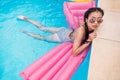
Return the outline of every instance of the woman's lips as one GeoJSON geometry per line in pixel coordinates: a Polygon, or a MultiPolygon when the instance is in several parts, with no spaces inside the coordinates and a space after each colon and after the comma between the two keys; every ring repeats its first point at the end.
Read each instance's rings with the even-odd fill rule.
{"type": "Polygon", "coordinates": [[[97,25],[93,25],[94,28],[97,28],[97,25]]]}

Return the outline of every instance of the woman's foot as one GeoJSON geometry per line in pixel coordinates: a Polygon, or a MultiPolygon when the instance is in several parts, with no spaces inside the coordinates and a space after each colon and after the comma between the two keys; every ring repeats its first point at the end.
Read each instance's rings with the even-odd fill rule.
{"type": "Polygon", "coordinates": [[[17,18],[21,20],[23,20],[27,21],[28,19],[28,18],[22,15],[19,15],[17,18]]]}

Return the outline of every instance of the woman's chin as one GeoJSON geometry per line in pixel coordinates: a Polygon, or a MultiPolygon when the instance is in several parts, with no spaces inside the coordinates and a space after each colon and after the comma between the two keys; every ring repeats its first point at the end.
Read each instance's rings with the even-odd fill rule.
{"type": "Polygon", "coordinates": [[[94,27],[92,27],[88,30],[93,31],[97,29],[94,27]]]}
{"type": "Polygon", "coordinates": [[[96,28],[94,27],[90,30],[96,30],[96,28]]]}

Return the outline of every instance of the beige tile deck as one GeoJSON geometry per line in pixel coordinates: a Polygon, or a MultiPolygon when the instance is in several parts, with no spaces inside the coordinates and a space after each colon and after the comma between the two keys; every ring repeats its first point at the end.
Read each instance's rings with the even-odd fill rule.
{"type": "Polygon", "coordinates": [[[112,40],[120,41],[120,0],[99,0],[98,6],[102,8],[102,10],[103,8],[105,12],[103,24],[99,27],[98,32],[98,37],[112,40]]]}
{"type": "Polygon", "coordinates": [[[98,30],[98,36],[93,42],[92,46],[92,50],[91,54],[89,70],[88,75],[88,80],[120,80],[120,19],[119,21],[120,17],[120,0],[99,0],[99,7],[103,8],[105,12],[104,21],[100,28],[98,30]]]}
{"type": "Polygon", "coordinates": [[[92,45],[92,49],[90,62],[89,71],[88,80],[120,80],[120,42],[113,41],[107,40],[96,38],[92,45]]]}
{"type": "Polygon", "coordinates": [[[99,1],[98,6],[98,7],[102,7],[105,11],[108,10],[106,11],[111,11],[120,12],[120,0],[99,0],[98,3],[99,1]]]}
{"type": "Polygon", "coordinates": [[[120,12],[106,11],[105,10],[105,15],[103,20],[104,20],[100,27],[99,26],[98,32],[98,36],[99,38],[103,38],[117,41],[120,41],[120,12]]]}

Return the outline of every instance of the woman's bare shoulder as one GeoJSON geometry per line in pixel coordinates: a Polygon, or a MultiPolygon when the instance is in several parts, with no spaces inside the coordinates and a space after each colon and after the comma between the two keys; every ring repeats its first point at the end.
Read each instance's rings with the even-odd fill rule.
{"type": "Polygon", "coordinates": [[[76,31],[78,33],[85,33],[85,31],[84,26],[81,26],[77,28],[76,31]]]}
{"type": "Polygon", "coordinates": [[[80,27],[76,29],[75,34],[75,41],[81,43],[81,42],[84,38],[85,34],[84,27],[80,26],[80,27]]]}

